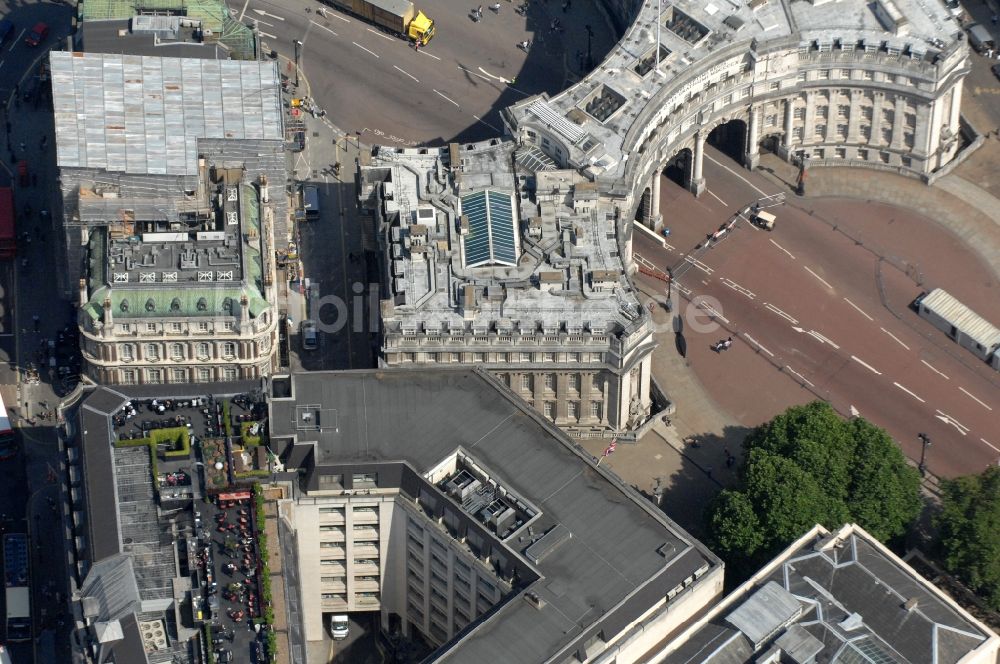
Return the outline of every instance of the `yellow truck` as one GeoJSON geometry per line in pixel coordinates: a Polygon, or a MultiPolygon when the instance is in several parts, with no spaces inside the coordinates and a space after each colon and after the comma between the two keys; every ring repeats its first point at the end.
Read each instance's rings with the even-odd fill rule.
{"type": "Polygon", "coordinates": [[[421,11],[416,9],[410,0],[323,0],[332,7],[357,16],[385,30],[404,37],[421,46],[425,46],[435,34],[435,23],[421,11]]]}

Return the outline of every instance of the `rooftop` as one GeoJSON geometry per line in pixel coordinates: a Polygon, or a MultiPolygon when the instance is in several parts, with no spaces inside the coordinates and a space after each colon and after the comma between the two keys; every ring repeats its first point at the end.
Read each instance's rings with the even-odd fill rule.
{"type": "Polygon", "coordinates": [[[387,270],[383,316],[388,331],[520,331],[525,334],[591,331],[596,334],[617,333],[646,317],[626,277],[619,253],[615,215],[599,208],[593,186],[574,171],[551,170],[551,163],[537,157],[537,151],[527,147],[522,156],[511,142],[421,150],[381,148],[363,170],[363,200],[382,211],[387,270]]]}
{"type": "MultiPolygon", "coordinates": [[[[521,121],[539,122],[572,147],[568,161],[611,183],[623,178],[630,154],[644,144],[647,133],[675,111],[684,110],[693,93],[711,84],[733,81],[746,72],[753,53],[765,54],[771,44],[848,63],[853,59],[881,57],[890,62],[915,65],[909,69],[919,77],[934,82],[939,76],[938,63],[948,59],[961,43],[962,29],[942,2],[922,0],[878,0],[869,3],[858,0],[762,0],[740,3],[723,0],[674,0],[659,8],[654,0],[645,0],[618,45],[597,69],[575,85],[549,99],[544,95],[527,99],[506,111],[521,121]],[[656,74],[656,40],[659,32],[660,74],[656,74]],[[657,31],[657,12],[663,22],[657,31]],[[709,60],[702,68],[692,65],[709,60]]],[[[784,63],[770,71],[756,75],[758,80],[785,78],[789,68],[784,63]]]]}
{"type": "Polygon", "coordinates": [[[781,660],[801,664],[814,661],[835,664],[905,664],[911,662],[957,663],[972,653],[992,652],[995,658],[1000,639],[858,526],[848,525],[832,535],[818,525],[667,647],[673,652],[660,661],[664,664],[739,664],[771,660],[767,656],[781,652],[781,660]]]}
{"type": "Polygon", "coordinates": [[[52,51],[50,55],[57,145],[57,163],[60,168],[89,168],[133,174],[197,175],[200,139],[259,140],[283,141],[279,78],[275,62],[196,60],[184,58],[52,51]]]}
{"type": "Polygon", "coordinates": [[[306,483],[318,484],[317,475],[351,464],[402,466],[432,482],[464,511],[491,525],[493,556],[512,557],[531,570],[519,577],[524,584],[472,630],[467,630],[437,652],[438,661],[562,661],[592,635],[602,630],[614,634],[670,594],[720,564],[710,552],[606,469],[595,467],[595,461],[555,428],[482,372],[465,370],[310,372],[275,380],[274,390],[290,396],[271,398],[271,447],[284,458],[287,469],[300,464],[308,469],[306,483]],[[531,592],[536,604],[518,597],[531,592]]]}

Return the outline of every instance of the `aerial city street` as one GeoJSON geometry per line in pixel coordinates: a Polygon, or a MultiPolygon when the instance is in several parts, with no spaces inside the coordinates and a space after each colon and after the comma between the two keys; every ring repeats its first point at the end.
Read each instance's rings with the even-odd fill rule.
{"type": "Polygon", "coordinates": [[[0,0],[0,565],[0,664],[746,663],[1000,663],[1000,83],[1000,0],[499,0],[482,5],[440,0],[0,0]]]}

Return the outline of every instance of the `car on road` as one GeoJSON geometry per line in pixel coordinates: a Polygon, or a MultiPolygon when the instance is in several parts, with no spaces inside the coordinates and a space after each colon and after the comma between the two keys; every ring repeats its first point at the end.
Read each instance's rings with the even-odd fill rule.
{"type": "Polygon", "coordinates": [[[992,66],[991,70],[995,77],[999,79],[1000,79],[1000,64],[996,64],[992,66]]]}
{"type": "Polygon", "coordinates": [[[330,616],[329,621],[329,627],[331,635],[335,640],[342,640],[347,638],[349,634],[349,617],[345,614],[335,614],[330,616]]]}
{"type": "Polygon", "coordinates": [[[49,33],[49,26],[43,22],[37,22],[25,39],[26,44],[33,47],[39,46],[41,42],[45,40],[49,33]]]}
{"type": "Polygon", "coordinates": [[[306,320],[302,322],[300,327],[301,341],[303,349],[309,351],[318,349],[318,336],[315,321],[311,320],[306,320]]]}
{"type": "Polygon", "coordinates": [[[0,45],[6,42],[11,36],[15,29],[13,22],[8,19],[0,20],[0,45]]]}

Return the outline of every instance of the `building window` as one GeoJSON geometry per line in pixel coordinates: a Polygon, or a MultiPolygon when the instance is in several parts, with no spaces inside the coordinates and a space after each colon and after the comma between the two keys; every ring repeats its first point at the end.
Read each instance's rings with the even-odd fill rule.
{"type": "Polygon", "coordinates": [[[352,479],[353,489],[363,488],[377,488],[378,473],[354,473],[352,479]]]}
{"type": "Polygon", "coordinates": [[[848,125],[844,124],[838,124],[836,129],[837,133],[837,138],[842,139],[846,139],[848,132],[848,125]]]}
{"type": "Polygon", "coordinates": [[[769,83],[769,90],[771,91],[775,91],[779,89],[780,82],[774,81],[769,83]]]}
{"type": "Polygon", "coordinates": [[[119,328],[121,333],[128,334],[132,333],[131,332],[131,324],[125,323],[124,324],[120,324],[119,328]]]}
{"type": "Polygon", "coordinates": [[[157,327],[155,323],[147,323],[146,326],[146,332],[152,334],[152,333],[156,333],[157,329],[157,327]]]}
{"type": "Polygon", "coordinates": [[[531,391],[531,376],[527,375],[521,375],[521,390],[531,391]]]}
{"type": "Polygon", "coordinates": [[[184,349],[184,345],[179,343],[173,343],[170,347],[170,355],[172,360],[178,361],[183,360],[185,356],[184,349]]]}
{"type": "Polygon", "coordinates": [[[182,383],[186,381],[186,370],[182,369],[172,369],[172,376],[171,380],[175,383],[182,383]]]}
{"type": "Polygon", "coordinates": [[[223,359],[229,360],[234,358],[236,353],[236,344],[233,342],[224,342],[222,345],[222,355],[223,359]]]}
{"type": "Polygon", "coordinates": [[[171,328],[172,332],[177,333],[181,333],[182,331],[182,324],[179,322],[174,322],[172,323],[171,324],[171,328]]]}
{"type": "Polygon", "coordinates": [[[496,359],[497,362],[502,363],[508,363],[508,354],[506,353],[498,353],[496,359]]]}
{"type": "Polygon", "coordinates": [[[158,384],[162,382],[162,371],[159,369],[147,369],[147,383],[158,384]]]}
{"type": "Polygon", "coordinates": [[[206,360],[210,358],[210,347],[209,343],[205,342],[199,342],[196,347],[196,355],[199,360],[206,360]]]}
{"type": "Polygon", "coordinates": [[[849,69],[842,69],[840,73],[841,78],[844,78],[849,79],[851,76],[851,70],[849,69]]]}
{"type": "Polygon", "coordinates": [[[147,344],[145,348],[145,359],[149,361],[159,361],[159,346],[156,344],[147,344]]]}
{"type": "Polygon", "coordinates": [[[224,330],[227,331],[233,331],[234,327],[234,323],[231,321],[226,321],[224,324],[224,330]]]}
{"type": "Polygon", "coordinates": [[[601,403],[594,401],[596,402],[591,402],[590,407],[590,417],[596,419],[600,419],[600,411],[601,403]]]}
{"type": "Polygon", "coordinates": [[[553,402],[547,402],[544,402],[543,411],[545,417],[549,419],[554,419],[554,406],[553,402]]]}
{"type": "Polygon", "coordinates": [[[203,321],[198,323],[198,330],[201,332],[208,332],[209,330],[209,323],[203,321]]]}
{"type": "Polygon", "coordinates": [[[552,374],[545,374],[544,379],[544,385],[547,390],[553,390],[555,386],[555,376],[552,374]]]}
{"type": "Polygon", "coordinates": [[[568,417],[573,420],[578,419],[579,415],[579,402],[575,401],[570,401],[567,403],[568,409],[568,417]]]}
{"type": "Polygon", "coordinates": [[[237,370],[233,367],[225,367],[223,370],[223,379],[226,381],[233,381],[237,379],[237,370]]]}
{"type": "Polygon", "coordinates": [[[123,344],[119,346],[119,354],[120,360],[126,362],[130,362],[134,360],[134,346],[131,344],[123,344]]]}
{"type": "Polygon", "coordinates": [[[198,378],[199,382],[207,382],[211,380],[211,373],[210,369],[206,368],[198,368],[198,378]]]}
{"type": "Polygon", "coordinates": [[[815,137],[821,139],[825,137],[826,131],[826,125],[816,125],[815,130],[815,137]]]}
{"type": "Polygon", "coordinates": [[[121,372],[122,380],[123,385],[135,385],[137,381],[137,371],[130,369],[126,369],[121,372]]]}
{"type": "Polygon", "coordinates": [[[891,143],[892,137],[892,128],[887,128],[882,130],[882,142],[886,144],[891,143]]]}
{"type": "Polygon", "coordinates": [[[793,109],[793,118],[796,120],[805,120],[806,110],[804,107],[797,107],[793,109]]]}
{"type": "Polygon", "coordinates": [[[580,377],[577,373],[568,377],[568,384],[570,389],[578,391],[580,390],[580,377]]]}
{"type": "Polygon", "coordinates": [[[553,362],[555,358],[555,354],[552,352],[545,352],[543,358],[544,362],[553,362]]]}

